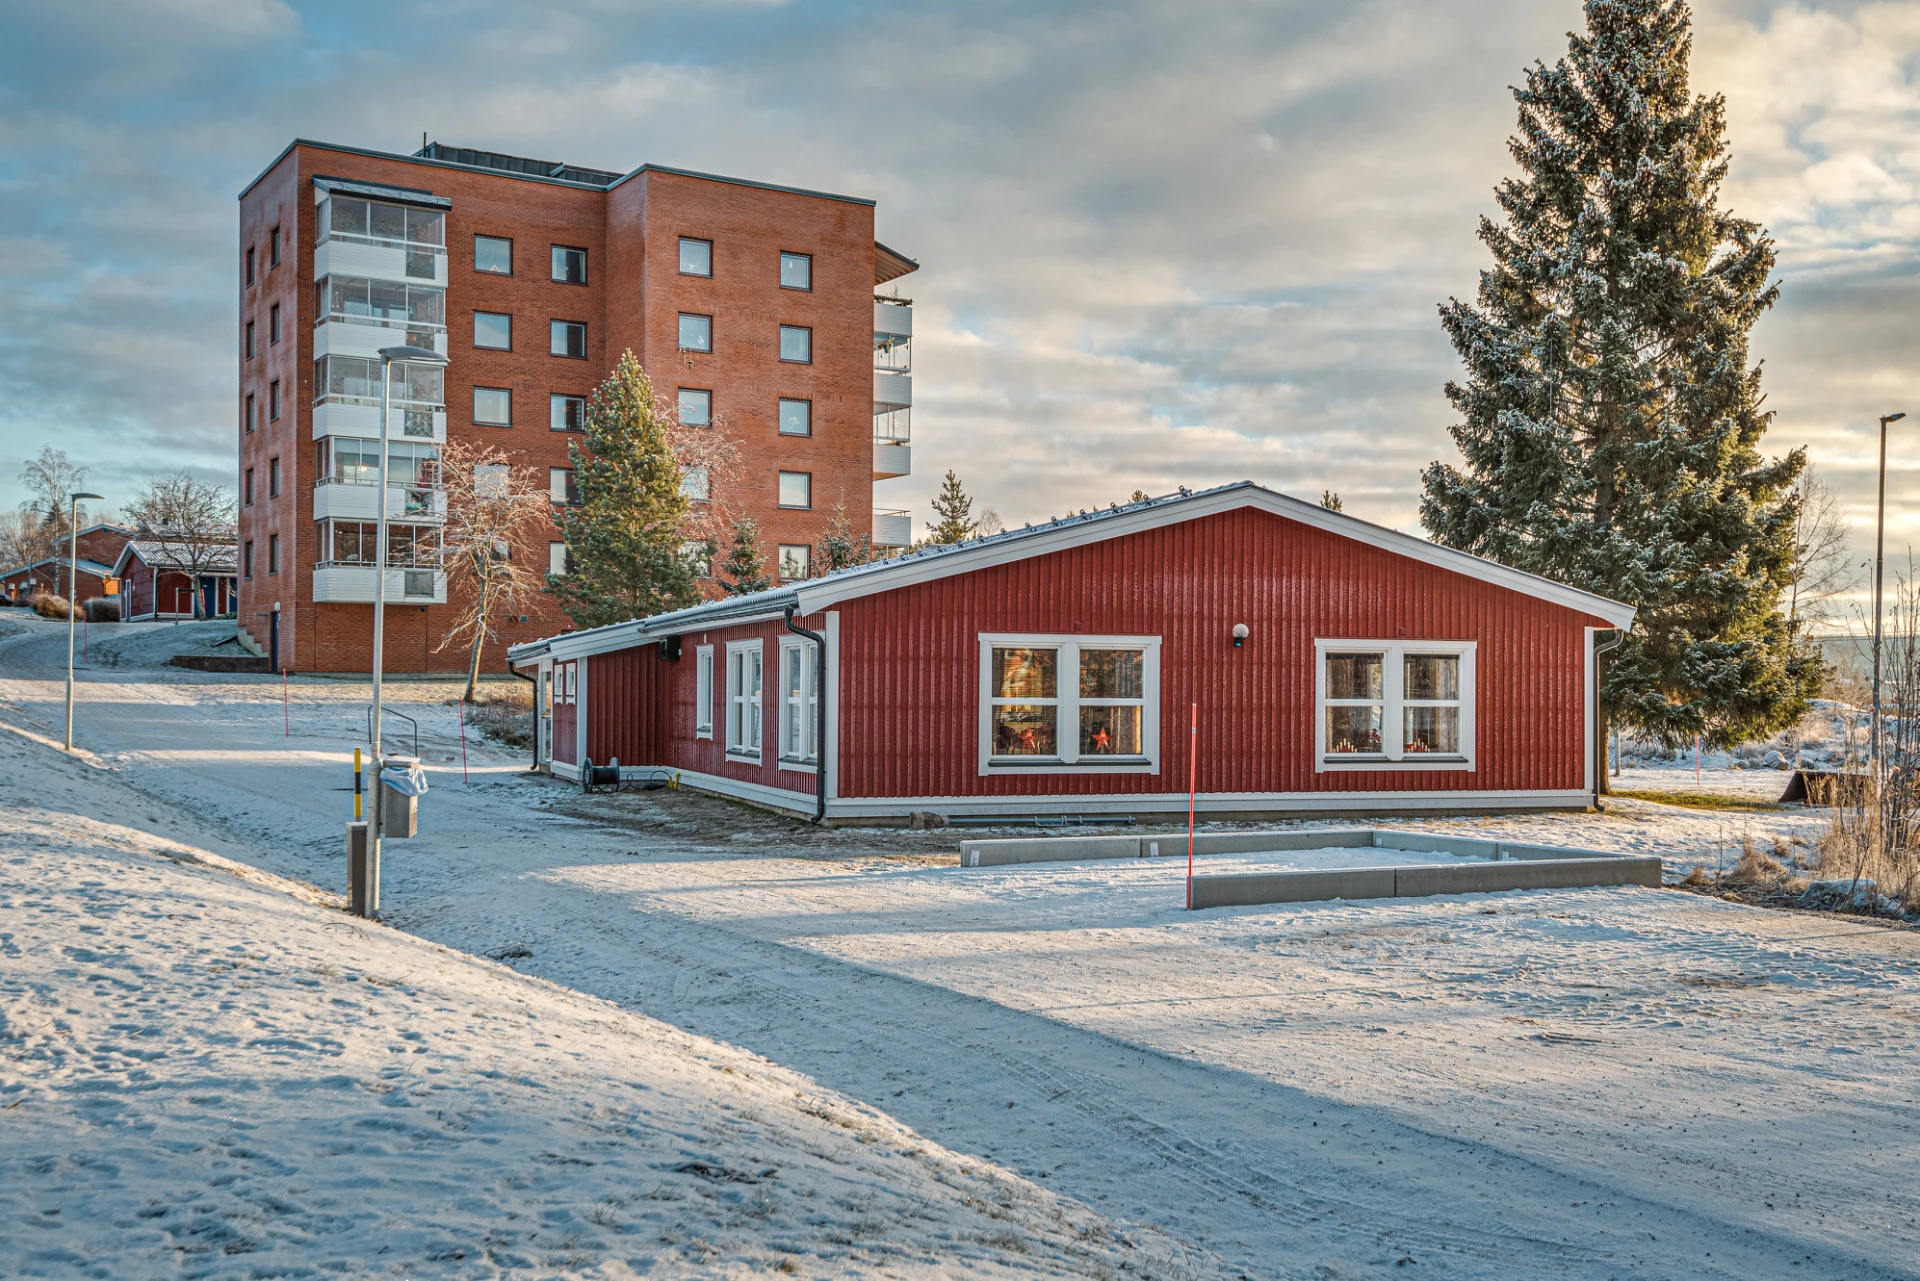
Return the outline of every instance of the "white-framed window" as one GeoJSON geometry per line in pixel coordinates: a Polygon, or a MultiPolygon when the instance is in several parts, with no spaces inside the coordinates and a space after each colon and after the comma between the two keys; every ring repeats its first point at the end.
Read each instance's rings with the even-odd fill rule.
{"type": "Polygon", "coordinates": [[[681,236],[679,240],[679,274],[709,277],[713,276],[712,255],[713,246],[710,240],[681,236]]]}
{"type": "Polygon", "coordinates": [[[681,496],[693,502],[707,502],[711,496],[710,469],[704,466],[690,466],[682,469],[680,491],[681,496]]]}
{"type": "Polygon", "coordinates": [[[1017,634],[980,634],[981,687],[979,768],[981,773],[1066,772],[1160,772],[1160,637],[1017,634]]]}
{"type": "Polygon", "coordinates": [[[758,760],[761,752],[762,685],[762,641],[754,641],[728,643],[726,651],[726,752],[731,756],[758,760]]]}
{"type": "Polygon", "coordinates": [[[818,734],[817,643],[800,637],[782,637],[780,643],[780,746],[779,757],[782,767],[816,767],[819,753],[818,734]]]}
{"type": "Polygon", "coordinates": [[[696,687],[694,718],[695,738],[712,739],[713,731],[714,647],[710,644],[698,646],[695,651],[696,687]]]}
{"type": "Polygon", "coordinates": [[[1350,769],[1474,769],[1474,695],[1477,646],[1474,642],[1335,640],[1316,641],[1315,771],[1350,769]]]}
{"type": "Polygon", "coordinates": [[[568,572],[571,562],[566,542],[562,541],[549,542],[549,575],[563,575],[568,572]]]}
{"type": "Polygon", "coordinates": [[[811,547],[803,544],[779,544],[777,548],[777,572],[781,582],[803,580],[810,576],[811,547]]]}

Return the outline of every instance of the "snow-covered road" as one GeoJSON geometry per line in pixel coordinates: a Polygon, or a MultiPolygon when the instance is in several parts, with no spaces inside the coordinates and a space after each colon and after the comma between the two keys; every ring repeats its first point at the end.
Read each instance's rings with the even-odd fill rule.
{"type": "MultiPolygon", "coordinates": [[[[476,750],[472,785],[461,785],[448,687],[399,684],[436,768],[418,839],[389,846],[385,892],[390,924],[466,952],[528,951],[517,968],[763,1055],[885,1112],[948,1149],[985,1156],[1112,1216],[1154,1223],[1191,1246],[1195,1264],[1260,1276],[1363,1276],[1415,1266],[1441,1277],[1909,1276],[1920,1253],[1920,1118],[1911,1071],[1920,1042],[1920,941],[1909,931],[1745,908],[1673,892],[1613,890],[1183,913],[1173,867],[1131,862],[961,871],[916,854],[910,840],[801,832],[769,847],[769,820],[742,812],[743,842],[676,839],[673,816],[720,801],[592,797],[523,776],[518,754],[476,750]]],[[[126,660],[84,673],[77,735],[155,805],[132,819],[153,830],[194,830],[221,853],[296,879],[338,886],[347,771],[365,689],[348,682],[293,682],[290,737],[283,736],[279,684],[142,667],[165,637],[100,628],[95,655],[126,660]]],[[[1697,858],[1729,841],[1729,819],[1628,804],[1616,815],[1452,823],[1595,847],[1669,850],[1697,858]]],[[[0,642],[0,701],[57,732],[60,700],[53,629],[31,624],[0,642]]],[[[1803,833],[1813,820],[1785,813],[1742,822],[1803,833]]]]}

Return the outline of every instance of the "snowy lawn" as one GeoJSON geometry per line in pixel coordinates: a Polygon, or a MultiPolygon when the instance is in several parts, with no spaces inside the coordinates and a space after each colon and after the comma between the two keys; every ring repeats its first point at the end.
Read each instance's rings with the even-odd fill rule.
{"type": "MultiPolygon", "coordinates": [[[[392,927],[609,1001],[586,1008],[650,1016],[760,1054],[952,1151],[1001,1166],[1121,1222],[1150,1222],[1184,1245],[1186,1267],[1255,1276],[1652,1277],[1913,1277],[1920,1252],[1920,1112],[1911,1065],[1920,1060],[1920,934],[1838,918],[1763,911],[1670,891],[1616,889],[1183,912],[1184,858],[959,870],[956,833],[821,832],[711,799],[665,793],[598,797],[523,776],[524,755],[476,747],[464,786],[449,687],[397,682],[392,695],[420,719],[433,778],[420,839],[390,846],[385,895],[392,927]]],[[[127,666],[84,675],[80,732],[130,790],[74,803],[94,816],[165,834],[284,876],[338,888],[350,758],[366,689],[347,681],[292,681],[290,738],[283,733],[280,683],[127,666]]],[[[1403,826],[1668,857],[1669,877],[1737,855],[1740,841],[1811,840],[1822,821],[1806,811],[1703,812],[1622,799],[1605,814],[1460,819],[1403,826]]],[[[0,700],[21,723],[58,733],[60,688],[51,631],[33,625],[0,641],[0,700]]]]}

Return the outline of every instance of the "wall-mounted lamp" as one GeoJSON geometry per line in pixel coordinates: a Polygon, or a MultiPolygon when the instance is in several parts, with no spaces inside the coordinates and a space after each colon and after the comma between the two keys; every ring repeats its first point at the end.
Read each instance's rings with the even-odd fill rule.
{"type": "Polygon", "coordinates": [[[1243,623],[1239,623],[1232,628],[1233,643],[1236,648],[1242,647],[1245,640],[1250,633],[1249,627],[1243,623]]]}

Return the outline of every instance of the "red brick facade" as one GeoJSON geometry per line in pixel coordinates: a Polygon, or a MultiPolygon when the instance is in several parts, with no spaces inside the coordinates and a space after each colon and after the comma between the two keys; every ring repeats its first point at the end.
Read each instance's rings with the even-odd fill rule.
{"type": "MultiPolygon", "coordinates": [[[[240,621],[264,645],[270,611],[280,603],[282,663],[297,670],[356,671],[370,667],[371,606],[313,602],[312,568],[318,553],[313,501],[320,456],[311,425],[314,331],[315,176],[413,189],[452,201],[446,214],[448,367],[444,381],[448,437],[485,441],[538,472],[568,465],[568,446],[582,437],[549,429],[550,394],[587,395],[629,348],[671,403],[680,387],[711,391],[714,415],[736,438],[745,464],[742,484],[722,497],[734,514],[758,521],[770,567],[779,543],[817,544],[839,504],[856,530],[872,529],[873,207],[870,202],[648,168],[598,187],[442,161],[376,154],[298,142],[242,195],[238,487],[242,491],[240,621]],[[512,391],[512,428],[475,424],[474,387],[512,391]],[[512,315],[512,351],[475,348],[475,311],[512,315]],[[587,324],[586,359],[549,355],[549,324],[556,319],[587,324]],[[475,271],[476,235],[513,241],[511,276],[475,271]],[[713,317],[713,352],[680,351],[677,318],[682,311],[713,317]],[[776,402],[782,397],[812,400],[812,436],[780,436],[776,402]],[[557,283],[549,277],[554,245],[587,250],[587,284],[557,283]],[[782,509],[776,491],[781,470],[812,474],[812,508],[782,509]],[[712,241],[712,278],[679,273],[679,237],[712,241]],[[814,360],[802,365],[780,360],[779,326],[810,326],[814,360]],[[782,250],[812,255],[812,290],[780,288],[782,250]],[[270,308],[282,307],[281,339],[270,342],[270,308]],[[270,422],[271,383],[281,387],[280,418],[270,422]],[[267,477],[279,459],[280,494],[271,496],[267,477]],[[272,265],[271,233],[280,228],[280,262],[272,265]],[[245,430],[248,397],[255,404],[255,431],[245,430]],[[278,538],[279,564],[271,573],[270,541],[278,538]],[[248,323],[254,326],[254,354],[244,353],[248,323]],[[254,280],[246,282],[247,250],[254,254],[254,280]]],[[[449,605],[390,604],[386,630],[387,668],[397,672],[464,669],[460,649],[433,653],[455,610],[449,605]]],[[[483,658],[483,670],[501,670],[506,646],[553,634],[569,624],[544,594],[483,658]]]]}

